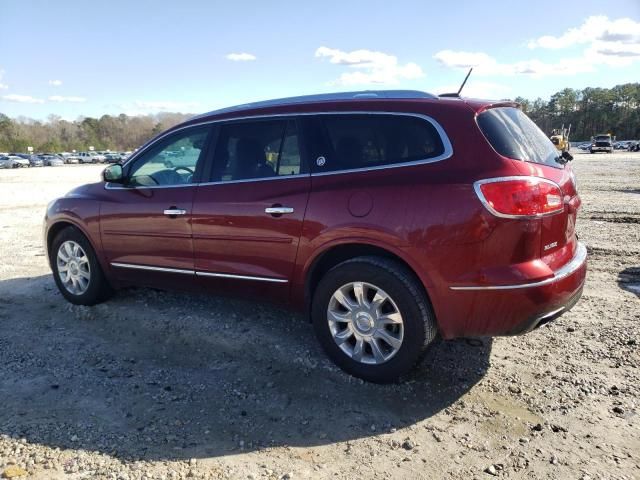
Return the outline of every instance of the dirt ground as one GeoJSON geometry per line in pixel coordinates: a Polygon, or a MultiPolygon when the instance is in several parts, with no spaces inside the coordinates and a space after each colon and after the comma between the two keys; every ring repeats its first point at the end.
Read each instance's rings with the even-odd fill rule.
{"type": "Polygon", "coordinates": [[[100,165],[0,171],[0,473],[40,479],[308,478],[461,479],[485,478],[640,479],[640,368],[638,343],[640,314],[640,154],[623,152],[610,155],[576,155],[574,163],[583,204],[576,230],[589,249],[589,272],[583,298],[572,311],[550,325],[522,337],[442,342],[433,345],[420,368],[401,385],[379,386],[358,381],[335,368],[322,353],[303,317],[286,311],[241,300],[134,289],[119,292],[110,302],[90,308],[71,306],[58,294],[45,260],[41,237],[42,219],[47,202],[77,185],[99,179],[100,165]]]}

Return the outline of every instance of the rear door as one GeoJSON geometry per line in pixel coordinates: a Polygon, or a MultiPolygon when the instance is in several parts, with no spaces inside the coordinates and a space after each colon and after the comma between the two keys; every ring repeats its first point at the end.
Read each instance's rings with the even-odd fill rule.
{"type": "Polygon", "coordinates": [[[298,128],[296,119],[266,119],[224,123],[219,125],[212,167],[208,175],[209,181],[199,185],[195,195],[192,221],[196,272],[201,284],[207,288],[223,289],[285,301],[288,297],[289,285],[297,252],[310,189],[310,174],[300,154],[298,128]]]}

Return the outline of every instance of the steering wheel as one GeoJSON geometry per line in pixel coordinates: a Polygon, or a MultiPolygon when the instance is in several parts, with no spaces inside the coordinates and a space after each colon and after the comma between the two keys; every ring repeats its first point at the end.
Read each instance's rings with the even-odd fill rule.
{"type": "Polygon", "coordinates": [[[183,166],[179,166],[172,169],[177,172],[179,170],[185,170],[189,172],[189,174],[193,175],[195,171],[190,168],[183,166]]]}
{"type": "MultiPolygon", "coordinates": [[[[191,183],[191,182],[193,178],[194,172],[195,171],[190,168],[183,166],[178,166],[173,169],[176,173],[177,175],[178,170],[184,170],[188,172],[188,174],[186,178],[186,183],[191,183]]],[[[180,178],[182,179],[181,175],[180,178]]]]}

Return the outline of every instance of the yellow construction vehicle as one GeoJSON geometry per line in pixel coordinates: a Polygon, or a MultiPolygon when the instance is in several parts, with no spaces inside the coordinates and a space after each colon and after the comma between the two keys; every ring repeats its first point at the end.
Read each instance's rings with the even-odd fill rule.
{"type": "Polygon", "coordinates": [[[570,152],[570,143],[569,138],[571,127],[571,123],[568,128],[565,128],[564,123],[560,129],[553,129],[550,139],[557,149],[562,152],[567,151],[565,152],[570,152]]]}

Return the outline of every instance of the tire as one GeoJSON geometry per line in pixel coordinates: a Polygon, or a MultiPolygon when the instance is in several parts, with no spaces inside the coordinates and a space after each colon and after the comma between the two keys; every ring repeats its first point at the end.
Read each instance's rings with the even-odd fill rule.
{"type": "MultiPolygon", "coordinates": [[[[428,299],[415,275],[397,261],[379,257],[368,256],[355,258],[339,264],[326,273],[317,286],[312,301],[312,321],[316,335],[323,349],[336,365],[349,374],[374,383],[388,383],[396,381],[411,370],[421,358],[427,347],[437,335],[437,325],[428,299]],[[374,299],[388,297],[374,310],[367,310],[373,313],[373,317],[355,306],[350,312],[344,309],[348,322],[329,322],[331,313],[344,308],[334,295],[340,291],[347,292],[356,284],[363,284],[364,297],[368,297],[364,303],[368,308],[374,299]],[[362,359],[356,359],[357,337],[362,333],[361,322],[365,323],[365,335],[372,335],[361,343],[362,359]],[[395,344],[400,337],[400,344],[394,349],[390,343],[370,338],[382,334],[391,332],[395,344]],[[398,319],[395,310],[400,314],[401,328],[398,323],[380,328],[384,315],[394,315],[396,323],[398,319]],[[333,335],[353,336],[339,346],[333,335]],[[377,346],[376,351],[384,356],[375,358],[373,344],[377,346]]],[[[349,301],[357,299],[355,287],[349,301]]]]}
{"type": "MultiPolygon", "coordinates": [[[[91,306],[106,300],[113,294],[113,290],[106,279],[96,255],[88,239],[76,227],[67,227],[57,234],[51,245],[49,256],[55,282],[62,295],[70,302],[74,304],[91,306]],[[74,293],[63,280],[60,269],[64,267],[64,261],[60,256],[60,250],[64,249],[62,253],[68,255],[68,251],[64,245],[70,246],[74,244],[79,246],[87,260],[83,262],[76,262],[75,270],[78,272],[82,270],[89,273],[88,280],[85,288],[78,288],[74,293]]],[[[67,264],[67,268],[71,269],[74,265],[67,264]]],[[[69,259],[73,256],[66,255],[69,259]]],[[[80,250],[75,253],[80,254],[80,250]]]]}

